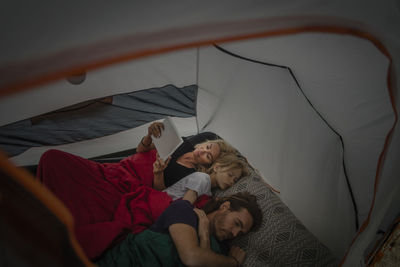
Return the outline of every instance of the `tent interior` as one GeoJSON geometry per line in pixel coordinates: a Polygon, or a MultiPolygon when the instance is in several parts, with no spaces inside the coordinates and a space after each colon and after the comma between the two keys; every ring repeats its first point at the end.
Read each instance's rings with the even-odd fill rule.
{"type": "MultiPolygon", "coordinates": [[[[237,148],[262,175],[266,182],[280,192],[279,197],[311,232],[339,259],[348,267],[363,261],[368,248],[376,239],[378,230],[387,227],[399,214],[400,193],[398,178],[400,171],[398,166],[400,141],[397,124],[398,92],[398,72],[400,59],[394,51],[399,41],[387,44],[369,36],[326,29],[312,29],[274,34],[265,25],[267,34],[245,36],[236,33],[240,38],[229,40],[221,34],[205,30],[207,38],[196,37],[194,42],[188,37],[183,40],[172,40],[173,48],[166,42],[168,35],[166,30],[157,50],[147,53],[143,47],[158,41],[157,37],[147,39],[139,35],[133,40],[141,45],[126,51],[117,46],[119,52],[125,54],[143,51],[141,55],[111,60],[115,55],[106,50],[104,58],[108,63],[91,65],[86,62],[97,62],[103,50],[96,51],[77,66],[69,66],[74,60],[56,63],[44,57],[44,63],[53,63],[42,68],[45,77],[50,67],[56,68],[41,83],[24,86],[31,89],[2,95],[0,102],[0,148],[10,156],[12,145],[27,147],[9,158],[16,166],[37,165],[42,153],[51,148],[55,148],[88,158],[95,158],[136,148],[151,122],[171,115],[181,135],[186,136],[205,131],[215,132],[237,148]],[[193,107],[181,102],[173,95],[162,95],[161,103],[172,103],[168,109],[155,110],[145,119],[140,118],[137,125],[118,129],[120,121],[113,121],[113,117],[104,125],[90,124],[91,117],[87,120],[89,131],[100,131],[104,128],[115,128],[119,130],[93,136],[72,136],[76,140],[61,139],[52,144],[45,135],[46,128],[36,130],[33,124],[11,129],[15,123],[88,101],[114,96],[108,106],[119,107],[117,95],[151,92],[150,96],[139,99],[142,104],[128,107],[148,113],[152,100],[151,93],[170,88],[177,88],[182,91],[191,89],[193,107]],[[72,71],[85,74],[82,82],[75,84],[67,80],[72,71]],[[12,131],[28,133],[32,128],[33,138],[14,140],[12,131]],[[173,109],[174,105],[183,105],[188,112],[173,109]],[[68,71],[58,73],[63,68],[68,71]]],[[[76,129],[66,128],[52,129],[62,137],[80,129],[78,125],[76,129]]],[[[2,63],[1,78],[6,77],[10,60],[8,54],[2,63]]],[[[44,118],[41,122],[50,124],[53,120],[44,118]]],[[[24,74],[14,74],[14,82],[24,74]]],[[[7,77],[1,87],[7,90],[7,77]]],[[[55,59],[64,59],[66,55],[56,55],[55,59]]],[[[41,66],[40,61],[33,61],[33,66],[41,66]]],[[[33,71],[33,77],[39,77],[41,73],[33,71]]],[[[81,51],[70,50],[67,56],[81,51]]],[[[53,56],[50,46],[46,53],[53,56]]],[[[28,66],[21,63],[16,69],[28,66]]],[[[278,23],[283,30],[288,26],[278,23]]],[[[80,116],[93,115],[89,112],[80,116]]]]}

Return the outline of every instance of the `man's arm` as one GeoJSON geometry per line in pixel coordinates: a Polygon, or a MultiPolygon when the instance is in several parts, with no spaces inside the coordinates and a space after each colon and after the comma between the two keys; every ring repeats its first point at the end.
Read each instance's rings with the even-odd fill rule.
{"type": "Polygon", "coordinates": [[[200,243],[200,247],[210,249],[210,231],[209,233],[210,224],[209,220],[206,214],[203,210],[195,208],[194,207],[194,212],[197,214],[198,218],[198,235],[200,243]]]}
{"type": "Polygon", "coordinates": [[[176,223],[169,226],[169,232],[176,247],[180,258],[183,263],[188,266],[238,266],[238,262],[235,258],[222,255],[216,253],[209,249],[199,247],[199,244],[196,230],[192,226],[185,224],[180,223],[176,223]]]}

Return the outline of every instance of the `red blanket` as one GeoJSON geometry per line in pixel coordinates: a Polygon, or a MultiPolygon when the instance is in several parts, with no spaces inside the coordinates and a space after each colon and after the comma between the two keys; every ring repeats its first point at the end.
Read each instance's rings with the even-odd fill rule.
{"type": "Polygon", "coordinates": [[[128,232],[139,232],[152,224],[156,215],[172,201],[167,194],[151,189],[153,177],[152,165],[156,157],[156,150],[143,153],[136,154],[125,159],[118,163],[111,163],[101,164],[64,152],[56,150],[50,150],[42,155],[37,172],[37,176],[41,182],[56,194],[70,210],[75,220],[77,238],[90,258],[96,258],[109,246],[128,232]],[[127,201],[131,205],[126,205],[127,201]]]}
{"type": "MultiPolygon", "coordinates": [[[[167,193],[161,192],[152,188],[153,174],[153,163],[156,158],[156,151],[152,150],[145,153],[134,154],[117,163],[109,163],[101,164],[81,157],[57,150],[50,150],[42,155],[37,172],[37,176],[41,182],[56,194],[70,210],[75,220],[75,232],[78,240],[89,258],[94,259],[101,255],[105,250],[119,242],[130,232],[138,233],[150,227],[172,200],[167,193]]],[[[204,204],[208,197],[200,200],[198,207],[204,204]]]]}

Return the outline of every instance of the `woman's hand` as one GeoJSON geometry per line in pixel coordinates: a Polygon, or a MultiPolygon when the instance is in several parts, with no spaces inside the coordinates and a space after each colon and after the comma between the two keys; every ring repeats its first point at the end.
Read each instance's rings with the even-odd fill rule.
{"type": "Polygon", "coordinates": [[[163,172],[164,170],[167,166],[171,158],[170,157],[165,161],[161,158],[159,156],[157,152],[156,160],[153,164],[153,172],[154,176],[153,183],[153,188],[160,191],[165,189],[166,188],[164,180],[164,174],[163,172]]]}
{"type": "Polygon", "coordinates": [[[164,126],[162,122],[155,122],[151,124],[148,129],[148,136],[155,136],[153,137],[158,138],[160,137],[163,130],[164,130],[164,126]]]}
{"type": "Polygon", "coordinates": [[[143,137],[137,147],[136,151],[139,153],[147,152],[148,151],[155,148],[154,143],[153,145],[152,135],[156,138],[160,137],[161,133],[164,128],[164,127],[163,123],[159,122],[154,122],[148,127],[148,131],[147,135],[143,137]]]}
{"type": "Polygon", "coordinates": [[[198,234],[200,241],[200,247],[205,248],[210,248],[210,241],[209,237],[210,229],[210,223],[208,218],[204,211],[200,209],[194,208],[194,211],[197,215],[199,220],[198,223],[198,234]]]}
{"type": "Polygon", "coordinates": [[[230,256],[237,260],[238,266],[242,265],[245,259],[246,253],[246,252],[239,247],[235,246],[232,246],[230,249],[229,256],[230,256]]]}
{"type": "Polygon", "coordinates": [[[165,168],[166,168],[171,158],[172,157],[167,157],[169,158],[165,161],[161,158],[159,156],[157,152],[156,160],[153,164],[153,173],[156,174],[163,172],[165,168]]]}

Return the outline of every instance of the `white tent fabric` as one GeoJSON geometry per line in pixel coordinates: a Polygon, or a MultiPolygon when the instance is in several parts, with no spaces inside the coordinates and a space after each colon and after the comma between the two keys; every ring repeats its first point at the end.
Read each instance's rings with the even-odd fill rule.
{"type": "MultiPolygon", "coordinates": [[[[205,80],[200,73],[199,87],[227,90],[209,127],[224,136],[249,158],[278,190],[282,191],[282,198],[309,227],[317,229],[310,225],[323,223],[328,228],[316,230],[315,234],[330,244],[337,242],[335,251],[340,254],[351,236],[353,215],[345,180],[342,162],[342,149],[339,138],[321,119],[304,98],[287,70],[267,67],[249,63],[245,64],[240,60],[234,58],[227,62],[220,56],[213,54],[210,58],[214,63],[202,63],[213,67],[203,68],[205,80]],[[305,196],[302,205],[297,201],[305,196]],[[329,199],[326,204],[320,200],[329,199]],[[258,141],[249,142],[250,138],[258,141]]],[[[271,45],[271,41],[232,45],[232,50],[243,56],[260,59],[271,58],[263,55],[279,48],[282,53],[286,52],[300,55],[309,60],[300,60],[305,66],[292,66],[301,83],[318,85],[303,89],[305,93],[327,121],[343,136],[345,150],[344,159],[354,192],[361,222],[366,218],[372,200],[375,165],[384,142],[385,135],[393,123],[392,111],[387,94],[383,102],[387,105],[382,107],[381,89],[385,87],[385,72],[387,62],[382,56],[367,68],[363,68],[364,62],[355,63],[351,46],[339,47],[340,55],[334,53],[332,58],[322,57],[320,53],[328,53],[344,43],[343,37],[328,41],[324,35],[308,35],[274,40],[275,46],[271,45]],[[352,75],[365,78],[344,83],[343,66],[350,68],[352,75]],[[360,116],[359,107],[368,101],[368,117],[360,116]],[[313,77],[298,70],[325,69],[313,77]],[[381,83],[366,90],[365,84],[381,83]],[[361,89],[359,94],[351,93],[354,87],[361,89]],[[367,138],[368,147],[362,142],[367,138]],[[329,42],[328,46],[317,42],[329,42]],[[318,48],[309,50],[310,45],[318,48]],[[369,125],[370,120],[374,121],[374,125],[369,125]],[[346,117],[345,123],[340,119],[346,117]],[[365,178],[370,176],[369,183],[365,178]],[[373,137],[368,137],[371,131],[373,137]]],[[[358,53],[363,54],[359,45],[358,53]]]]}
{"type": "MultiPolygon", "coordinates": [[[[179,129],[183,136],[204,130],[214,131],[236,146],[262,174],[271,185],[281,191],[281,198],[304,224],[348,266],[358,265],[381,223],[399,213],[399,207],[395,205],[400,191],[398,167],[400,140],[397,117],[400,61],[400,10],[398,1],[303,1],[297,3],[260,1],[177,1],[139,3],[131,0],[115,5],[102,0],[94,4],[84,1],[77,5],[45,0],[40,6],[29,2],[5,1],[0,12],[2,40],[0,47],[0,124],[3,125],[93,98],[170,84],[181,86],[195,84],[199,86],[197,118],[177,119],[179,129]],[[89,70],[86,81],[80,85],[72,85],[61,78],[83,70],[89,70]],[[357,235],[354,223],[355,216],[346,182],[345,171],[353,190],[361,228],[357,235]],[[260,64],[230,56],[210,45],[216,42],[224,49],[248,59],[289,67],[282,68],[260,64]],[[298,87],[288,68],[292,71],[302,90],[298,87]],[[344,150],[339,137],[334,131],[342,137],[344,150]]],[[[146,125],[112,136],[61,146],[67,151],[89,157],[135,147],[145,131],[146,125]]],[[[46,148],[32,148],[13,159],[19,166],[35,163],[46,148]]]]}

